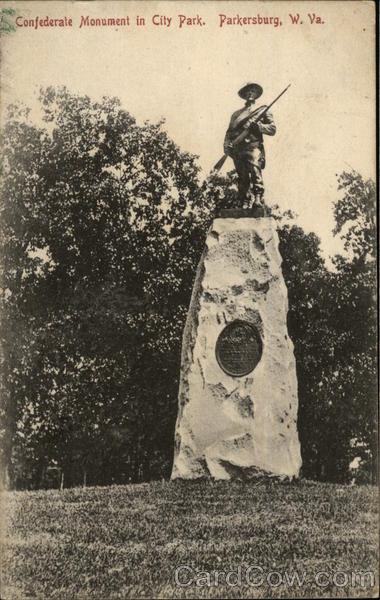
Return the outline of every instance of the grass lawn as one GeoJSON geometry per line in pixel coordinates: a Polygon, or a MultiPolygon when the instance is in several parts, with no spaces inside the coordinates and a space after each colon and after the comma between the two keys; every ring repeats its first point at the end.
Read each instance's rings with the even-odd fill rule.
{"type": "Polygon", "coordinates": [[[3,551],[3,579],[2,600],[21,598],[111,599],[116,598],[200,598],[375,597],[378,587],[377,489],[370,487],[351,487],[302,481],[290,484],[272,483],[259,484],[232,482],[170,482],[57,491],[7,492],[2,498],[8,513],[8,530],[3,551]],[[361,582],[358,572],[375,572],[375,586],[367,574],[361,582]],[[181,582],[190,585],[178,586],[175,582],[175,569],[182,565],[187,565],[177,573],[181,582]],[[223,573],[215,577],[215,571],[236,573],[229,576],[227,586],[223,573]]]}

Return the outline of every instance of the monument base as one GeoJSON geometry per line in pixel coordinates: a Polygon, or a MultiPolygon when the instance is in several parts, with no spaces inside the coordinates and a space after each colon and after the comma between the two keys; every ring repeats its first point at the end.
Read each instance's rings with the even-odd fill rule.
{"type": "Polygon", "coordinates": [[[216,218],[208,234],[204,252],[198,268],[183,336],[178,416],[176,428],[175,453],[172,478],[193,479],[203,477],[218,479],[250,479],[259,477],[292,478],[298,476],[301,464],[300,447],[297,430],[297,382],[293,346],[287,332],[287,291],[282,274],[275,221],[271,218],[249,218],[216,218]]]}

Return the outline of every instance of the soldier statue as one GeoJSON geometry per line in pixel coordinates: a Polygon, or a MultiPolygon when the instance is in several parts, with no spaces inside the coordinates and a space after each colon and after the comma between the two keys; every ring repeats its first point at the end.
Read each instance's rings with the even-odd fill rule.
{"type": "Polygon", "coordinates": [[[241,208],[251,208],[255,206],[264,207],[264,188],[262,172],[265,166],[265,155],[263,141],[263,135],[273,136],[276,132],[276,127],[271,113],[265,105],[259,107],[255,105],[256,100],[263,94],[263,88],[257,83],[248,83],[237,92],[241,98],[245,100],[245,107],[233,113],[224,140],[224,153],[232,157],[238,176],[238,200],[241,208]]]}

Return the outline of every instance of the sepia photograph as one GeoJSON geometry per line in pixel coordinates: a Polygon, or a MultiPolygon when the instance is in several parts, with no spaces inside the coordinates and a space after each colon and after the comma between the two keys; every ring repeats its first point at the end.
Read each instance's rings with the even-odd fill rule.
{"type": "Polygon", "coordinates": [[[379,596],[377,244],[377,3],[367,0],[0,0],[0,599],[108,600],[130,598],[369,598],[379,596]]]}

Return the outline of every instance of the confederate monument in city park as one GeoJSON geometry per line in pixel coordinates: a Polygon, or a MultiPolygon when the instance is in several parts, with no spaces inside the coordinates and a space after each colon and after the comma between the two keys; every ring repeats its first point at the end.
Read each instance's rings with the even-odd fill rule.
{"type": "Polygon", "coordinates": [[[258,84],[247,84],[238,93],[245,101],[245,107],[233,114],[225,137],[223,157],[214,168],[219,169],[229,154],[233,160],[238,176],[238,208],[221,211],[208,232],[204,251],[198,267],[183,336],[178,411],[172,479],[208,477],[216,479],[251,478],[263,475],[283,478],[298,476],[301,464],[300,446],[297,429],[297,412],[298,404],[296,369],[292,343],[287,332],[288,299],[286,286],[282,275],[277,233],[274,220],[266,214],[262,173],[265,163],[263,135],[275,135],[276,127],[269,106],[254,107],[263,90],[258,84]]]}

